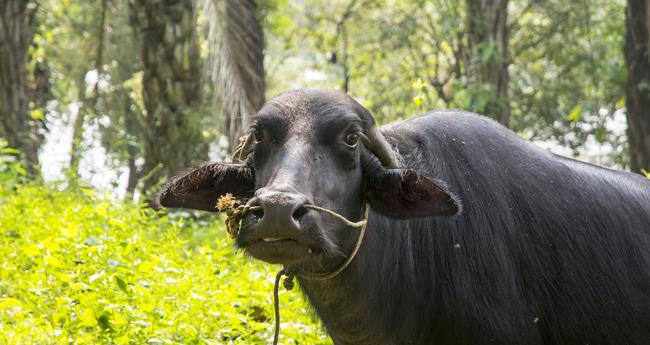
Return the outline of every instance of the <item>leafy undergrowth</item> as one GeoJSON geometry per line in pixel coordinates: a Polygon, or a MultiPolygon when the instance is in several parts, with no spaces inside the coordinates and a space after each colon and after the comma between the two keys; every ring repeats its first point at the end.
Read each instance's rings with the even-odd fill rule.
{"type": "MultiPolygon", "coordinates": [[[[90,189],[76,188],[60,191],[52,187],[29,184],[10,187],[0,182],[0,344],[266,344],[271,342],[273,331],[272,289],[274,276],[278,268],[253,261],[235,250],[227,238],[221,221],[215,216],[206,220],[195,220],[177,215],[157,215],[134,204],[116,202],[104,197],[97,197],[90,189]]],[[[280,344],[327,344],[331,343],[315,319],[309,315],[305,302],[297,290],[286,291],[280,290],[282,322],[280,344]]]]}

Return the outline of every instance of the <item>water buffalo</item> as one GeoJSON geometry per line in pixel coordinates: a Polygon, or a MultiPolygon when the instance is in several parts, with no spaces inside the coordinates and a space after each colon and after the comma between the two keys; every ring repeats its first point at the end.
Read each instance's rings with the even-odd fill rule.
{"type": "Polygon", "coordinates": [[[490,119],[460,111],[436,111],[378,128],[370,113],[350,96],[333,90],[291,90],[268,102],[253,119],[251,151],[238,163],[207,163],[172,181],[160,194],[160,205],[213,211],[219,196],[230,192],[256,208],[245,217],[235,243],[253,257],[301,272],[327,272],[338,267],[351,252],[360,232],[327,215],[303,206],[313,204],[334,210],[351,220],[361,220],[364,204],[370,207],[366,236],[356,256],[345,270],[331,279],[314,280],[298,276],[298,283],[336,344],[519,344],[523,345],[650,344],[650,180],[631,173],[609,169],[554,155],[523,139],[490,119]]]}

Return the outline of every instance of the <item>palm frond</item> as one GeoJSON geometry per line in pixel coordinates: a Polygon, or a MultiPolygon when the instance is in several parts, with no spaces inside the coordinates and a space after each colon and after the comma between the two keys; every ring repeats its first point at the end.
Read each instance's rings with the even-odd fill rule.
{"type": "Polygon", "coordinates": [[[230,149],[234,149],[243,130],[249,125],[250,117],[256,113],[264,102],[265,81],[263,59],[264,40],[263,32],[257,17],[257,5],[256,0],[206,0],[209,30],[208,38],[211,52],[210,70],[214,87],[215,101],[219,104],[225,115],[224,124],[224,132],[228,135],[230,149]]]}

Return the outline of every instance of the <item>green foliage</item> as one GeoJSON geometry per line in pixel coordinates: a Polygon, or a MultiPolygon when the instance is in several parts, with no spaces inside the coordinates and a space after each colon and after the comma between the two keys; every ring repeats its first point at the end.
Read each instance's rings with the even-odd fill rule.
{"type": "MultiPolygon", "coordinates": [[[[352,12],[345,22],[349,40],[350,93],[362,101],[382,124],[440,108],[456,108],[484,113],[488,104],[495,102],[496,93],[493,85],[469,79],[467,68],[471,62],[504,59],[489,45],[478,48],[478,54],[471,56],[467,46],[466,10],[464,2],[410,0],[406,1],[382,0],[371,1],[337,0],[333,1],[308,0],[286,4],[284,12],[272,13],[266,33],[270,44],[267,57],[272,73],[268,74],[271,96],[284,89],[300,86],[341,88],[343,39],[336,29],[349,5],[352,12]],[[308,70],[323,72],[326,77],[316,80],[308,80],[303,73],[308,70]],[[276,41],[286,42],[281,46],[274,45],[276,41]]],[[[610,132],[605,125],[624,105],[625,70],[622,51],[626,5],[623,0],[555,1],[535,1],[511,0],[508,20],[510,27],[509,52],[511,128],[528,138],[540,141],[552,140],[576,150],[592,139],[611,143],[617,156],[624,156],[625,137],[610,132]]],[[[612,157],[612,163],[622,163],[625,157],[612,157]]]]}
{"type": "MultiPolygon", "coordinates": [[[[586,143],[610,143],[613,149],[606,162],[626,166],[626,136],[612,131],[608,125],[614,114],[625,111],[624,87],[626,79],[622,49],[626,6],[624,0],[548,1],[514,0],[509,1],[508,21],[510,28],[508,56],[503,56],[490,44],[481,44],[473,51],[468,44],[468,11],[466,1],[382,0],[260,0],[257,16],[264,29],[264,58],[267,100],[284,90],[300,87],[343,88],[346,74],[350,93],[359,99],[375,116],[380,124],[402,119],[436,109],[454,108],[493,114],[492,108],[511,108],[510,127],[528,139],[555,142],[572,149],[577,156],[586,143]],[[495,85],[471,77],[470,67],[475,62],[499,62],[506,58],[509,64],[508,101],[498,100],[495,85]]],[[[99,44],[102,1],[44,1],[37,15],[30,63],[47,71],[51,102],[38,101],[30,108],[32,117],[44,122],[57,121],[70,124],[74,121],[72,107],[86,118],[79,128],[86,130],[107,150],[107,168],[123,172],[127,166],[134,182],[146,174],[142,166],[147,127],[143,79],[142,32],[134,29],[128,0],[108,3],[103,44],[99,44]],[[96,66],[100,46],[102,50],[101,67],[96,66]],[[92,82],[96,78],[102,81],[96,91],[92,82]]],[[[196,109],[185,114],[173,128],[187,128],[178,132],[171,129],[168,137],[190,138],[211,143],[211,157],[223,156],[224,100],[209,102],[220,88],[205,77],[201,91],[203,98],[196,109]]],[[[209,57],[208,28],[203,25],[198,38],[204,70],[219,69],[209,57]]],[[[211,21],[207,13],[198,13],[199,23],[211,21]]]]}
{"type": "MultiPolygon", "coordinates": [[[[91,190],[82,187],[61,191],[51,187],[33,184],[12,185],[12,181],[3,178],[0,196],[0,250],[3,262],[0,277],[0,344],[252,344],[269,343],[272,338],[273,319],[272,298],[273,278],[277,269],[245,258],[234,250],[224,234],[222,222],[216,218],[197,219],[174,215],[155,214],[134,204],[111,201],[110,196],[98,196],[91,190]]],[[[282,328],[280,341],[285,344],[326,344],[331,343],[313,318],[308,315],[304,302],[297,291],[280,291],[282,328]]],[[[6,164],[1,160],[0,170],[5,171],[6,164]]]]}
{"type": "MultiPolygon", "coordinates": [[[[20,155],[20,151],[10,147],[8,147],[7,143],[4,139],[0,138],[0,186],[10,187],[26,181],[27,177],[27,173],[23,161],[19,160],[20,155]]],[[[11,191],[12,188],[0,188],[0,199],[11,191]]]]}
{"type": "Polygon", "coordinates": [[[641,168],[641,172],[646,178],[650,179],[650,172],[645,169],[641,168]]]}
{"type": "Polygon", "coordinates": [[[515,1],[512,17],[515,23],[511,35],[511,47],[513,62],[511,67],[513,115],[516,129],[532,131],[532,137],[544,140],[553,137],[571,147],[582,145],[589,135],[594,135],[594,128],[601,127],[606,119],[625,104],[619,101],[624,94],[625,72],[622,50],[624,33],[625,11],[625,1],[591,0],[582,2],[562,1],[547,1],[529,6],[526,2],[515,1]],[[589,124],[589,130],[583,130],[579,123],[589,124]],[[569,131],[577,135],[566,136],[569,131]],[[579,113],[575,112],[580,107],[579,113]]]}

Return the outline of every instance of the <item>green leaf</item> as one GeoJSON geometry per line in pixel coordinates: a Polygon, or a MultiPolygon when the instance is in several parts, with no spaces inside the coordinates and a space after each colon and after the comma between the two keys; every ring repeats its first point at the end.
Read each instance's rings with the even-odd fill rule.
{"type": "Polygon", "coordinates": [[[417,78],[412,84],[412,87],[416,90],[420,90],[424,88],[425,88],[426,85],[421,78],[417,78]]]}
{"type": "Polygon", "coordinates": [[[641,168],[641,172],[646,178],[650,179],[650,172],[647,170],[643,168],[641,168]]]}
{"type": "Polygon", "coordinates": [[[624,107],[625,107],[626,103],[626,98],[627,97],[623,96],[615,103],[615,108],[620,109],[624,107]]]}
{"type": "Polygon", "coordinates": [[[105,311],[98,317],[97,318],[97,322],[98,324],[102,330],[111,330],[110,319],[111,314],[107,311],[105,311]]]}
{"type": "Polygon", "coordinates": [[[32,110],[30,116],[31,114],[32,119],[36,120],[40,120],[44,119],[45,115],[43,111],[39,108],[32,110]]]}
{"type": "Polygon", "coordinates": [[[23,253],[29,257],[35,257],[40,255],[41,253],[40,249],[34,244],[28,244],[24,246],[23,245],[22,251],[23,249],[23,253]]]}
{"type": "Polygon", "coordinates": [[[581,104],[577,104],[572,110],[567,117],[567,119],[573,122],[579,122],[581,118],[581,114],[583,109],[583,107],[581,104]]]}
{"type": "Polygon", "coordinates": [[[129,294],[130,292],[128,288],[128,286],[124,280],[117,276],[115,276],[115,280],[117,284],[120,289],[121,290],[126,293],[129,294]]]}
{"type": "Polygon", "coordinates": [[[20,154],[20,151],[16,149],[8,147],[2,149],[2,153],[9,154],[20,154]]]}
{"type": "Polygon", "coordinates": [[[489,45],[482,49],[480,56],[480,60],[483,62],[486,62],[490,60],[495,54],[495,48],[493,45],[489,45]]]}
{"type": "Polygon", "coordinates": [[[604,143],[607,138],[607,130],[603,127],[597,127],[594,132],[595,138],[598,143],[604,143]]]}

